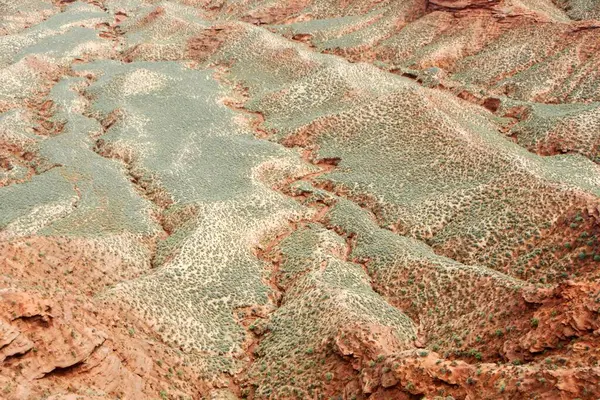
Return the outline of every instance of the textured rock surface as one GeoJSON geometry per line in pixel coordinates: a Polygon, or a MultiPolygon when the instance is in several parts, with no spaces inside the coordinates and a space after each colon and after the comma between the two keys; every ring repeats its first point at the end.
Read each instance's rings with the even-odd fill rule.
{"type": "Polygon", "coordinates": [[[597,2],[589,0],[240,0],[87,0],[0,0],[0,399],[412,399],[416,398],[493,399],[597,399],[600,395],[600,166],[600,17],[597,2]]]}

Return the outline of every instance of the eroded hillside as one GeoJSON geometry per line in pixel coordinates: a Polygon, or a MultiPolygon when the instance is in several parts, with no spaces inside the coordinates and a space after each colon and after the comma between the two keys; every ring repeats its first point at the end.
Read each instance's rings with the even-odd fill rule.
{"type": "Polygon", "coordinates": [[[0,362],[0,399],[436,399],[598,398],[600,394],[600,30],[600,9],[594,0],[370,0],[240,0],[88,0],[0,0],[0,362]]]}

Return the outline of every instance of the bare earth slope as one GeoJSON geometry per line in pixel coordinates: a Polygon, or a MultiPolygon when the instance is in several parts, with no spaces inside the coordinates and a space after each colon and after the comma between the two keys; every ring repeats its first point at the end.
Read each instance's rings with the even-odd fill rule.
{"type": "Polygon", "coordinates": [[[506,0],[285,0],[176,0],[159,2],[148,0],[0,0],[0,383],[1,399],[522,399],[598,399],[600,392],[600,17],[596,1],[506,0]]]}

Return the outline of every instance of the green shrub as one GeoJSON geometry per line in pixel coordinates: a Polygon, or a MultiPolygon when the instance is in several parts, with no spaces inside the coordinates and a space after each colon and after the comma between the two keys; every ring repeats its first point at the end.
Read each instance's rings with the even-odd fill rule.
{"type": "Polygon", "coordinates": [[[535,318],[532,318],[531,321],[531,325],[532,327],[537,328],[539,324],[539,319],[535,318]]]}

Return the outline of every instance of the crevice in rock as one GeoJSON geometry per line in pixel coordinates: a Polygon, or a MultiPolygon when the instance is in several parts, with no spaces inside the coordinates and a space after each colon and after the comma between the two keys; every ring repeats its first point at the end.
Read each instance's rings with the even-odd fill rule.
{"type": "MultiPolygon", "coordinates": [[[[316,171],[286,180],[280,185],[274,189],[285,195],[314,210],[313,217],[290,222],[286,228],[265,245],[257,246],[254,250],[255,256],[269,266],[270,277],[265,283],[271,288],[272,292],[270,299],[274,307],[267,315],[261,316],[254,315],[252,319],[266,319],[285,303],[286,291],[294,286],[297,281],[310,272],[310,269],[298,272],[283,286],[279,280],[279,274],[281,263],[281,254],[277,250],[278,246],[287,238],[295,232],[311,223],[321,224],[324,228],[333,232],[346,242],[346,248],[339,258],[343,261],[359,265],[363,270],[372,290],[391,306],[397,308],[384,297],[374,284],[367,264],[369,260],[360,260],[352,255],[354,246],[356,242],[356,234],[341,232],[337,228],[326,223],[326,215],[334,203],[335,199],[329,201],[311,198],[310,194],[294,187],[300,182],[304,182],[317,189],[323,189],[336,196],[347,197],[336,193],[328,182],[318,182],[318,178],[336,169],[342,160],[338,157],[320,158],[316,156],[318,148],[309,148],[298,144],[293,141],[282,141],[281,145],[287,148],[301,149],[301,158],[306,164],[318,167],[316,171]]],[[[238,323],[246,329],[247,335],[250,339],[243,345],[248,361],[239,373],[232,377],[230,388],[234,393],[240,393],[243,377],[259,357],[255,352],[259,347],[262,339],[266,333],[265,330],[238,319],[238,323]]],[[[265,117],[260,111],[249,110],[245,108],[245,101],[241,103],[232,101],[228,101],[224,104],[235,111],[248,115],[247,123],[258,139],[268,140],[272,138],[272,134],[264,127],[265,117]]],[[[248,89],[237,86],[233,90],[238,92],[247,101],[248,89]]],[[[229,84],[223,71],[218,71],[215,78],[225,84],[229,84]]],[[[337,362],[345,365],[351,369],[348,359],[334,352],[339,359],[337,362]]],[[[377,216],[369,209],[365,208],[361,205],[375,222],[377,216]]],[[[353,378],[358,381],[360,372],[354,371],[353,378]]]]}
{"type": "MultiPolygon", "coordinates": [[[[135,156],[130,152],[119,151],[104,140],[103,136],[118,122],[121,117],[119,109],[113,110],[102,119],[91,109],[91,105],[94,100],[86,91],[98,78],[87,74],[85,82],[85,86],[77,89],[77,93],[85,100],[85,110],[82,114],[99,122],[102,131],[92,136],[94,143],[91,150],[102,157],[119,161],[123,166],[128,179],[137,193],[157,208],[151,215],[161,231],[151,249],[150,262],[151,267],[157,267],[157,250],[160,242],[165,240],[177,229],[165,221],[164,213],[174,203],[166,191],[144,177],[143,171],[136,167],[135,156]]],[[[103,28],[104,35],[99,35],[107,40],[115,42],[116,47],[122,34],[114,25],[102,24],[96,28],[103,28]]]]}
{"type": "Polygon", "coordinates": [[[102,340],[102,342],[96,345],[86,356],[81,358],[72,364],[63,367],[61,366],[55,366],[51,371],[47,372],[40,376],[36,377],[36,379],[40,379],[45,378],[52,376],[60,376],[64,377],[72,373],[76,373],[75,370],[86,362],[99,348],[103,346],[105,340],[102,340]]]}

